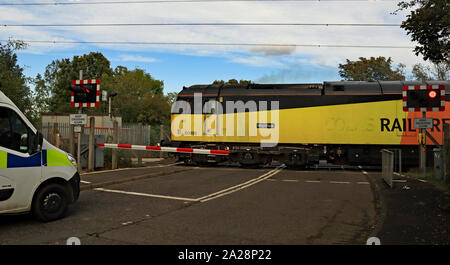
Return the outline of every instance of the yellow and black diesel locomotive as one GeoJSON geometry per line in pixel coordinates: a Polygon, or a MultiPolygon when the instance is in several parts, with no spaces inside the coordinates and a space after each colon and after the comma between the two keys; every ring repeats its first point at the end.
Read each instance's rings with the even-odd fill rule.
{"type": "MultiPolygon", "coordinates": [[[[321,84],[257,84],[235,85],[195,85],[183,88],[172,108],[172,145],[183,147],[229,150],[229,156],[211,156],[191,154],[180,154],[180,158],[190,162],[220,161],[227,159],[245,164],[260,164],[276,160],[289,165],[302,166],[316,163],[320,160],[325,159],[332,163],[362,165],[376,165],[381,163],[380,150],[384,148],[402,149],[403,164],[418,163],[418,129],[413,128],[413,119],[422,117],[422,112],[404,112],[403,107],[402,87],[406,86],[421,85],[443,85],[450,94],[450,81],[428,81],[423,83],[414,81],[342,82],[325,82],[321,84]]],[[[445,111],[428,112],[427,117],[433,118],[433,128],[428,131],[438,142],[442,143],[443,124],[450,119],[450,103],[446,103],[445,111]]],[[[429,150],[433,143],[428,140],[429,150]]],[[[449,100],[450,95],[446,94],[446,99],[449,100]]]]}

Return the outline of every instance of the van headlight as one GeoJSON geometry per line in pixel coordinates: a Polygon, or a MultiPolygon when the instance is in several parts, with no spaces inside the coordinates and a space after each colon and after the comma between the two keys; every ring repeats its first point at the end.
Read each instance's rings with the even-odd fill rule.
{"type": "Polygon", "coordinates": [[[71,155],[68,153],[67,152],[67,157],[70,162],[71,162],[74,167],[77,167],[77,162],[75,158],[71,155]]]}

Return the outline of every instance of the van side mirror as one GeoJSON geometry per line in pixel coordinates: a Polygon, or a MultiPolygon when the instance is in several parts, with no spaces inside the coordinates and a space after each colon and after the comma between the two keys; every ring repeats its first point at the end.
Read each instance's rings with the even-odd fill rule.
{"type": "Polygon", "coordinates": [[[43,135],[38,130],[36,134],[32,134],[31,132],[29,142],[30,143],[29,154],[33,154],[37,152],[41,151],[43,140],[43,135]]]}
{"type": "Polygon", "coordinates": [[[42,132],[41,134],[38,130],[37,132],[37,145],[36,149],[37,151],[41,151],[43,142],[43,137],[42,132]]]}

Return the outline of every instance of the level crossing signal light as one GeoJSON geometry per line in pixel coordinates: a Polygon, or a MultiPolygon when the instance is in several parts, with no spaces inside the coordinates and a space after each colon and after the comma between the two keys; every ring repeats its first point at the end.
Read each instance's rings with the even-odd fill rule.
{"type": "Polygon", "coordinates": [[[98,79],[93,79],[91,80],[73,80],[71,85],[68,89],[72,92],[71,99],[71,103],[72,107],[98,107],[99,103],[100,95],[100,85],[98,79]]]}
{"type": "Polygon", "coordinates": [[[433,85],[433,86],[428,85],[426,86],[405,86],[403,89],[403,107],[404,111],[419,111],[423,112],[428,111],[445,111],[445,87],[440,85],[438,86],[433,85]]]}

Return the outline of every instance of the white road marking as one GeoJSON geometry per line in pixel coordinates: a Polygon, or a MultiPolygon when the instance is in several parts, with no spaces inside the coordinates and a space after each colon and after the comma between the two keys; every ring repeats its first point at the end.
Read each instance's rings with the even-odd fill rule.
{"type": "Polygon", "coordinates": [[[167,167],[177,165],[182,163],[184,162],[176,162],[178,163],[167,164],[157,165],[144,167],[128,168],[122,168],[111,170],[107,170],[92,172],[79,174],[82,176],[98,174],[103,173],[118,171],[129,170],[143,169],[150,168],[154,168],[167,167]]]}
{"type": "Polygon", "coordinates": [[[135,192],[131,192],[119,190],[114,190],[101,188],[97,188],[93,190],[115,193],[131,195],[149,197],[159,198],[168,199],[178,200],[187,201],[198,201],[198,199],[189,198],[179,197],[170,196],[153,194],[141,193],[135,192]]]}
{"type": "Polygon", "coordinates": [[[237,191],[248,187],[267,179],[271,177],[281,171],[285,167],[279,167],[272,170],[256,178],[234,186],[199,198],[189,198],[170,196],[154,194],[141,193],[135,192],[131,192],[119,190],[113,190],[109,189],[99,188],[93,190],[99,191],[131,195],[149,197],[168,199],[199,202],[204,202],[221,197],[223,196],[237,191]]]}
{"type": "Polygon", "coordinates": [[[80,180],[80,183],[89,184],[91,184],[91,182],[87,181],[80,180]]]}
{"type": "Polygon", "coordinates": [[[370,183],[368,182],[357,182],[357,184],[366,185],[370,185],[370,183]]]}
{"type": "Polygon", "coordinates": [[[337,184],[350,184],[350,182],[338,181],[331,181],[328,183],[337,184]]]}
{"type": "MultiPolygon", "coordinates": [[[[267,181],[275,181],[292,182],[300,182],[297,180],[287,180],[271,179],[267,179],[267,181]]],[[[329,183],[336,184],[352,184],[352,182],[336,181],[329,181],[329,183]]],[[[321,181],[317,180],[306,180],[303,182],[308,183],[321,183],[321,181]]],[[[356,182],[356,184],[365,185],[370,185],[370,183],[368,182],[356,182]]]]}
{"type": "Polygon", "coordinates": [[[368,175],[368,173],[366,171],[362,170],[362,173],[366,175],[368,175]]]}
{"type": "Polygon", "coordinates": [[[231,187],[211,194],[198,198],[196,199],[200,201],[200,202],[204,202],[218,198],[235,192],[237,191],[251,186],[267,179],[280,172],[284,167],[279,166],[281,167],[279,167],[268,172],[256,178],[237,185],[231,187]]]}
{"type": "Polygon", "coordinates": [[[404,183],[408,181],[405,179],[393,179],[392,182],[395,182],[404,183]]]}

